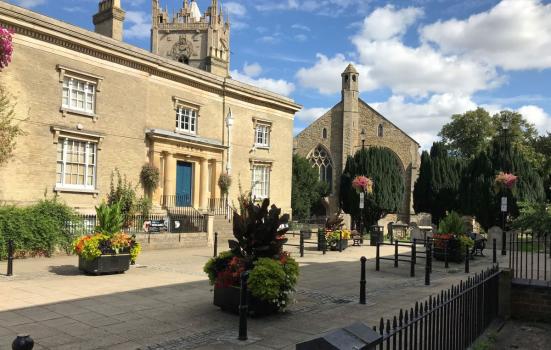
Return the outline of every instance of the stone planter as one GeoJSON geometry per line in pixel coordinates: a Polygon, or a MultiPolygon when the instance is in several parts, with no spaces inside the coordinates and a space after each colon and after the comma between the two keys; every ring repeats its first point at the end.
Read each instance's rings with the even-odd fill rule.
{"type": "MultiPolygon", "coordinates": [[[[226,287],[222,288],[214,288],[214,305],[220,307],[223,311],[227,311],[235,314],[239,314],[240,295],[241,287],[226,287]]],[[[251,295],[250,290],[247,294],[248,306],[248,311],[250,316],[264,316],[276,313],[278,312],[278,307],[273,304],[257,298],[251,295]]]]}
{"type": "Polygon", "coordinates": [[[331,244],[330,249],[330,250],[335,251],[339,251],[339,243],[342,248],[342,250],[345,250],[348,246],[348,240],[343,239],[343,240],[338,241],[331,244]]]}
{"type": "Polygon", "coordinates": [[[131,257],[130,254],[120,254],[116,255],[103,255],[93,260],[86,260],[79,256],[79,270],[89,274],[99,275],[103,274],[116,273],[123,273],[129,269],[131,257]]]}
{"type": "Polygon", "coordinates": [[[445,261],[446,257],[446,253],[449,262],[460,262],[464,261],[465,256],[465,252],[461,248],[460,241],[457,239],[451,239],[449,240],[439,240],[438,243],[435,239],[433,250],[433,255],[435,259],[441,261],[445,261]],[[446,241],[447,243],[447,254],[446,251],[446,241]]]}

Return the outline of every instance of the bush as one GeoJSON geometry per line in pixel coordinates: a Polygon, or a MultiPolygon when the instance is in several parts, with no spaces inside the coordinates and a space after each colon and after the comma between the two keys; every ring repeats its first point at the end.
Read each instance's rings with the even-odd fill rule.
{"type": "Polygon", "coordinates": [[[7,241],[11,238],[14,242],[16,256],[22,257],[27,256],[49,256],[58,249],[63,250],[68,253],[71,251],[71,244],[75,236],[71,228],[71,224],[78,224],[80,220],[73,209],[55,199],[50,200],[44,200],[34,205],[27,207],[4,206],[0,208],[0,257],[7,258],[7,241]]]}
{"type": "Polygon", "coordinates": [[[126,176],[122,177],[118,169],[116,169],[112,172],[111,177],[110,192],[107,197],[107,201],[109,205],[119,203],[124,220],[123,227],[129,227],[136,210],[136,199],[135,186],[127,180],[126,176]],[[114,180],[116,175],[116,181],[114,180]]]}
{"type": "Polygon", "coordinates": [[[460,215],[453,211],[440,221],[439,228],[439,233],[446,234],[454,234],[458,235],[466,233],[466,227],[464,222],[460,215]]]}
{"type": "Polygon", "coordinates": [[[145,164],[142,168],[140,175],[140,179],[145,190],[148,191],[154,191],[158,187],[160,179],[160,172],[158,168],[153,165],[145,164]]]}

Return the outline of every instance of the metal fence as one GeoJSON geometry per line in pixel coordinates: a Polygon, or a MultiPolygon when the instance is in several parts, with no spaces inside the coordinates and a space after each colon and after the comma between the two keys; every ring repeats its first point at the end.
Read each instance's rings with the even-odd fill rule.
{"type": "MultiPolygon", "coordinates": [[[[192,208],[194,210],[182,210],[175,212],[170,212],[166,215],[149,215],[145,216],[139,215],[135,215],[131,216],[127,227],[122,230],[130,234],[141,233],[187,233],[206,232],[207,228],[206,217],[192,208]]],[[[97,223],[96,215],[80,215],[78,220],[65,223],[66,227],[72,235],[79,235],[93,233],[97,223]]]]}
{"type": "Polygon", "coordinates": [[[538,235],[514,232],[509,234],[508,244],[509,246],[509,266],[513,271],[513,278],[524,279],[551,281],[551,237],[548,235],[538,235]]]}
{"type": "Polygon", "coordinates": [[[498,316],[498,284],[500,271],[496,265],[494,267],[480,273],[457,285],[443,291],[435,297],[431,297],[423,302],[416,302],[414,307],[407,310],[400,310],[399,315],[385,321],[381,318],[379,327],[373,327],[382,337],[382,341],[379,345],[378,349],[466,349],[480,336],[491,322],[498,316]]]}

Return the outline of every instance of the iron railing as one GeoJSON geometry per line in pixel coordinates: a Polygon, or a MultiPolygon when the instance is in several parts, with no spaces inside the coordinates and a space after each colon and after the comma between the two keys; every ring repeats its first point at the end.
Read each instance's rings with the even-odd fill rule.
{"type": "Polygon", "coordinates": [[[551,281],[551,237],[548,235],[538,235],[527,233],[513,232],[509,234],[508,246],[509,244],[509,266],[513,273],[513,278],[534,280],[551,281]]]}
{"type": "Polygon", "coordinates": [[[164,208],[187,207],[191,207],[192,205],[192,198],[191,194],[181,194],[177,195],[162,195],[160,199],[160,205],[164,208]]]}
{"type": "Polygon", "coordinates": [[[404,310],[400,309],[399,315],[385,321],[381,318],[379,327],[373,327],[382,337],[382,341],[379,345],[379,349],[466,349],[481,335],[488,326],[498,316],[498,285],[500,270],[495,266],[470,278],[465,283],[461,281],[459,285],[454,286],[423,302],[416,302],[414,307],[404,310]]]}
{"type": "MultiPolygon", "coordinates": [[[[190,210],[182,209],[175,212],[170,212],[166,215],[135,215],[131,216],[127,226],[122,230],[128,234],[142,233],[187,233],[206,232],[207,228],[206,217],[192,208],[190,210]]],[[[79,215],[77,220],[66,222],[65,225],[71,235],[78,235],[93,233],[97,223],[96,215],[79,215]]]]}

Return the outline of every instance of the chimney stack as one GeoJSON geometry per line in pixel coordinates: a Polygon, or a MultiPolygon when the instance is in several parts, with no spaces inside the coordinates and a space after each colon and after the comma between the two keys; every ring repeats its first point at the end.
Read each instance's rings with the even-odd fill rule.
{"type": "Polygon", "coordinates": [[[125,11],[122,10],[120,0],[101,0],[99,3],[99,8],[98,13],[93,16],[93,22],[95,26],[95,32],[112,38],[121,41],[123,40],[123,24],[125,16],[125,11]]]}

